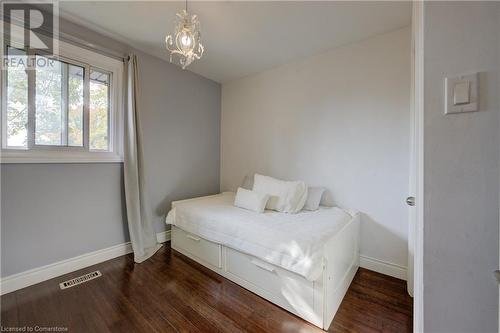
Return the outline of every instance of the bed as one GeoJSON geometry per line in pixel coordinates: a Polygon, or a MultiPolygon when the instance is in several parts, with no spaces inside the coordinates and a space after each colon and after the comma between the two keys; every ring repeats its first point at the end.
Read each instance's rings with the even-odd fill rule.
{"type": "Polygon", "coordinates": [[[221,275],[281,307],[323,329],[327,330],[359,266],[359,213],[334,207],[321,207],[316,211],[301,211],[296,214],[287,214],[267,210],[261,214],[233,206],[235,194],[230,191],[215,195],[173,202],[172,209],[167,216],[166,223],[172,225],[171,242],[172,248],[221,275]]]}

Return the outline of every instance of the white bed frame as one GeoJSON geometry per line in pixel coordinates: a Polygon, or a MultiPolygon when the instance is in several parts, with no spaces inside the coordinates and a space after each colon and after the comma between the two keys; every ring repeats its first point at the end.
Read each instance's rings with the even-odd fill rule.
{"type": "Polygon", "coordinates": [[[359,266],[359,232],[360,218],[359,214],[355,214],[349,223],[344,226],[341,230],[324,245],[324,254],[323,273],[317,281],[308,281],[304,277],[235,250],[226,246],[208,241],[196,235],[188,233],[176,226],[172,226],[172,248],[208,268],[275,304],[325,330],[329,327],[356,272],[359,266]]]}

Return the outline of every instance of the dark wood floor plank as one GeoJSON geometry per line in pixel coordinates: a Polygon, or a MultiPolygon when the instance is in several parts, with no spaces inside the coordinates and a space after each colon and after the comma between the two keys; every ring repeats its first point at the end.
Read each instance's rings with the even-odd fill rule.
{"type": "MultiPolygon", "coordinates": [[[[29,326],[51,326],[68,327],[70,332],[179,332],[183,333],[228,332],[310,332],[314,333],[323,331],[178,253],[171,250],[168,243],[153,258],[139,265],[135,264],[131,255],[121,257],[26,288],[0,297],[1,311],[1,323],[2,327],[29,326]],[[65,290],[59,290],[58,283],[94,270],[100,270],[104,276],[65,290]]],[[[406,294],[406,282],[364,269],[359,269],[328,331],[337,333],[358,332],[412,332],[412,299],[406,294]]]]}
{"type": "Polygon", "coordinates": [[[238,300],[229,296],[231,295],[225,295],[222,288],[212,289],[201,288],[197,285],[191,283],[186,279],[177,286],[182,293],[190,294],[193,301],[203,303],[210,309],[215,310],[221,314],[240,329],[242,329],[247,332],[262,332],[262,330],[255,327],[253,322],[249,321],[248,318],[253,312],[253,310],[238,300]]]}
{"type": "Polygon", "coordinates": [[[412,300],[406,292],[406,282],[398,279],[360,268],[357,273],[336,315],[330,331],[336,332],[335,327],[341,332],[346,329],[350,332],[412,332],[412,300]]]}
{"type": "Polygon", "coordinates": [[[15,326],[19,326],[18,312],[19,310],[17,306],[16,293],[10,293],[5,295],[1,299],[1,320],[2,324],[8,327],[15,326]]]}

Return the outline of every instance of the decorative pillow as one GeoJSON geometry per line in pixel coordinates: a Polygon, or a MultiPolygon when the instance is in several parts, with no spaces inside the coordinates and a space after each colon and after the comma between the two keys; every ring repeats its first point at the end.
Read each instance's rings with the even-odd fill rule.
{"type": "Polygon", "coordinates": [[[322,187],[308,187],[308,192],[307,199],[303,208],[304,210],[308,210],[313,211],[318,210],[321,200],[322,196],[326,189],[322,187]]]}
{"type": "Polygon", "coordinates": [[[253,174],[251,175],[246,175],[243,180],[241,187],[248,190],[252,190],[253,188],[254,180],[254,176],[253,174]]]}
{"type": "Polygon", "coordinates": [[[269,195],[269,200],[267,201],[266,208],[272,210],[288,213],[295,213],[301,210],[303,207],[307,198],[307,185],[302,181],[285,181],[266,176],[255,174],[254,177],[254,182],[253,191],[269,195]]]}
{"type": "Polygon", "coordinates": [[[264,212],[269,196],[266,194],[259,193],[254,191],[247,190],[243,188],[239,187],[237,191],[234,203],[234,206],[254,211],[258,213],[264,212]]]}

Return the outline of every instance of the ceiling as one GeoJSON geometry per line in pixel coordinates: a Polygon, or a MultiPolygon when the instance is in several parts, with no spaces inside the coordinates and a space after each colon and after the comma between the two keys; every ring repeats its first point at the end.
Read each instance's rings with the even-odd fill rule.
{"type": "MultiPolygon", "coordinates": [[[[263,71],[267,69],[379,34],[410,25],[411,19],[411,2],[343,2],[295,1],[291,2],[275,1],[271,2],[253,1],[243,2],[239,1],[211,2],[188,2],[189,11],[198,15],[201,23],[202,42],[205,47],[205,53],[202,59],[190,65],[188,70],[222,83],[263,71]]],[[[173,32],[175,16],[184,6],[184,1],[128,1],[124,2],[110,1],[60,1],[61,14],[68,19],[119,40],[152,55],[168,60],[169,56],[164,47],[165,35],[173,32]]]]}

